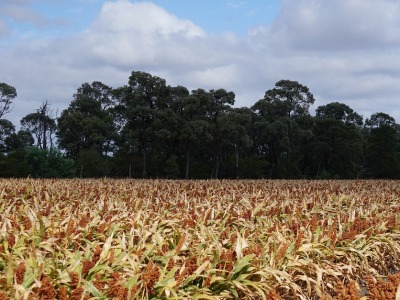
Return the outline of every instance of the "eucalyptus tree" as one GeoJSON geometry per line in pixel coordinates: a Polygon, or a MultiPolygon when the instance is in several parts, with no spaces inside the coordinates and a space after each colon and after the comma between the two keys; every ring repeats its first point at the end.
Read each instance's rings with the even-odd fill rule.
{"type": "Polygon", "coordinates": [[[180,125],[178,130],[179,136],[180,148],[183,153],[185,161],[184,176],[187,180],[190,175],[190,167],[196,155],[200,152],[205,153],[207,148],[210,147],[212,139],[211,129],[211,125],[207,117],[208,107],[211,101],[211,94],[203,89],[191,90],[191,93],[179,98],[179,101],[175,102],[176,106],[175,110],[179,117],[180,125]]]}
{"type": "Polygon", "coordinates": [[[30,131],[24,130],[22,129],[17,132],[10,135],[5,139],[5,143],[7,151],[8,152],[16,151],[26,149],[32,146],[34,146],[33,145],[35,141],[30,131]]]}
{"type": "Polygon", "coordinates": [[[15,133],[15,126],[8,120],[1,118],[7,113],[11,112],[12,108],[10,107],[13,99],[16,98],[17,94],[16,89],[4,82],[0,82],[0,152],[5,152],[7,148],[6,145],[6,139],[10,136],[15,133]]]}
{"type": "Polygon", "coordinates": [[[250,130],[253,112],[247,108],[234,108],[228,111],[222,118],[221,123],[221,135],[223,138],[223,146],[234,153],[235,169],[234,175],[236,179],[240,177],[239,160],[240,153],[244,150],[248,149],[252,146],[252,141],[250,135],[250,130]]]}
{"type": "Polygon", "coordinates": [[[48,143],[50,143],[50,147],[52,147],[55,133],[57,128],[56,121],[51,115],[50,107],[47,100],[42,103],[42,105],[35,112],[27,115],[21,119],[21,123],[22,129],[31,132],[35,136],[36,140],[36,145],[41,149],[47,150],[48,146],[48,143]]]}
{"type": "Polygon", "coordinates": [[[189,167],[191,158],[192,138],[199,129],[201,130],[202,125],[191,127],[190,122],[194,121],[198,117],[197,113],[191,112],[190,100],[192,96],[186,87],[180,86],[173,87],[167,86],[168,93],[163,98],[163,106],[157,109],[157,117],[154,123],[154,132],[156,139],[154,145],[158,158],[158,165],[163,168],[159,170],[164,176],[171,177],[183,177],[188,178],[189,174],[189,167]],[[192,130],[188,130],[190,126],[192,130]]]}
{"type": "Polygon", "coordinates": [[[304,157],[304,162],[307,166],[305,173],[310,177],[319,177],[354,178],[362,175],[364,162],[363,139],[362,130],[363,118],[346,104],[337,102],[333,102],[326,105],[319,106],[316,110],[316,115],[314,119],[313,134],[313,138],[306,149],[304,157]]]}
{"type": "Polygon", "coordinates": [[[229,92],[224,89],[218,89],[216,90],[210,90],[206,108],[207,108],[206,114],[209,121],[211,125],[212,143],[212,156],[213,168],[212,172],[211,177],[218,178],[221,158],[223,146],[223,136],[221,130],[222,123],[224,115],[231,109],[235,102],[235,94],[231,91],[229,92]]]}
{"type": "Polygon", "coordinates": [[[0,82],[0,119],[6,114],[10,112],[11,112],[12,108],[11,109],[12,100],[17,97],[17,92],[15,88],[16,87],[11,86],[6,83],[2,82],[0,82]]]}
{"type": "Polygon", "coordinates": [[[0,177],[24,177],[28,176],[27,167],[25,160],[26,152],[27,148],[33,144],[34,142],[33,138],[30,132],[22,130],[15,132],[15,128],[13,124],[9,121],[5,119],[0,119],[0,177]]]}
{"type": "Polygon", "coordinates": [[[323,106],[319,106],[316,110],[316,117],[323,119],[332,119],[340,121],[347,125],[362,126],[363,124],[363,117],[356,112],[347,105],[343,103],[336,102],[332,102],[323,106]]]}
{"type": "Polygon", "coordinates": [[[159,112],[163,109],[168,108],[169,102],[169,90],[164,79],[144,72],[133,71],[129,78],[128,84],[118,90],[118,104],[115,110],[118,112],[121,122],[122,147],[126,149],[129,148],[131,152],[140,154],[142,158],[142,177],[148,177],[148,164],[149,156],[151,152],[156,138],[155,133],[155,121],[157,120],[159,112]]]}
{"type": "Polygon", "coordinates": [[[269,90],[265,92],[264,100],[271,103],[278,102],[277,107],[281,110],[279,114],[283,112],[289,117],[299,117],[309,115],[309,107],[313,104],[315,100],[313,94],[310,92],[308,87],[301,84],[296,81],[286,80],[281,80],[276,83],[274,88],[269,90]]]}
{"type": "Polygon", "coordinates": [[[8,120],[4,119],[0,119],[0,153],[9,153],[13,151],[18,150],[24,149],[33,145],[34,141],[32,134],[28,131],[22,129],[17,132],[15,130],[15,126],[8,120]]]}
{"type": "Polygon", "coordinates": [[[88,150],[93,151],[102,156],[106,156],[112,150],[112,146],[115,135],[115,129],[112,112],[113,102],[113,89],[99,82],[93,82],[92,84],[84,83],[73,96],[73,99],[68,108],[63,111],[58,119],[58,125],[57,136],[60,147],[65,150],[68,157],[77,158],[82,150],[88,150]]]}
{"type": "Polygon", "coordinates": [[[314,97],[307,87],[295,81],[285,80],[281,80],[276,83],[274,88],[266,91],[264,97],[255,103],[251,108],[256,115],[254,122],[254,143],[259,154],[265,157],[268,163],[267,177],[293,177],[300,176],[300,171],[298,167],[300,159],[303,138],[310,134],[308,128],[302,128],[302,125],[305,121],[310,119],[309,108],[314,102],[314,97]]]}
{"type": "Polygon", "coordinates": [[[400,165],[399,142],[398,133],[399,135],[399,125],[396,123],[394,118],[385,113],[380,112],[372,114],[365,122],[366,140],[366,153],[367,167],[369,171],[369,176],[377,178],[400,178],[400,165]]]}
{"type": "Polygon", "coordinates": [[[0,119],[0,152],[6,152],[8,147],[7,148],[6,140],[15,133],[15,127],[12,123],[11,121],[4,119],[0,119]]]}

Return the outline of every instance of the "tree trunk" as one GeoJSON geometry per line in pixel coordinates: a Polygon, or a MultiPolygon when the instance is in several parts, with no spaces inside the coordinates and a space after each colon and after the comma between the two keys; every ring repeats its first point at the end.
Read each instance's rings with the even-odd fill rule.
{"type": "Polygon", "coordinates": [[[220,162],[219,154],[216,158],[215,174],[215,179],[218,179],[220,162]]]}
{"type": "Polygon", "coordinates": [[[43,149],[42,139],[41,137],[41,133],[39,129],[39,133],[37,135],[37,146],[41,149],[43,149]]]}
{"type": "Polygon", "coordinates": [[[43,136],[42,145],[42,149],[46,150],[47,148],[47,142],[46,138],[47,128],[47,121],[46,117],[48,110],[48,104],[47,99],[43,104],[41,108],[40,109],[41,117],[43,124],[43,136]]]}
{"type": "Polygon", "coordinates": [[[143,165],[142,178],[147,178],[147,152],[145,149],[143,152],[143,165]]]}
{"type": "Polygon", "coordinates": [[[46,150],[47,148],[47,142],[46,138],[47,126],[46,121],[44,121],[43,126],[43,149],[46,150]]]}
{"type": "Polygon", "coordinates": [[[185,179],[188,179],[189,178],[189,174],[190,158],[190,150],[188,150],[186,156],[186,164],[185,175],[185,179]]]}
{"type": "Polygon", "coordinates": [[[239,152],[237,144],[235,142],[235,157],[236,155],[235,169],[236,179],[239,179],[239,152]]]}
{"type": "Polygon", "coordinates": [[[270,165],[269,166],[269,173],[268,178],[271,179],[273,178],[274,173],[274,169],[276,166],[277,165],[277,161],[274,155],[272,155],[269,160],[270,165]]]}
{"type": "Polygon", "coordinates": [[[317,171],[316,176],[317,179],[319,176],[320,169],[321,163],[321,159],[319,159],[317,171]]]}

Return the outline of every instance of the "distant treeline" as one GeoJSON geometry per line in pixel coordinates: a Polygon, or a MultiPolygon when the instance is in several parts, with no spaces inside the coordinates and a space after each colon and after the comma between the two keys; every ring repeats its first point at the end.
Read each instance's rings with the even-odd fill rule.
{"type": "Polygon", "coordinates": [[[21,129],[17,132],[13,123],[2,117],[11,111],[11,103],[17,96],[16,88],[0,82],[0,177],[106,177],[159,178],[316,178],[352,179],[357,178],[400,178],[400,127],[390,115],[380,112],[373,114],[364,121],[363,117],[344,103],[334,102],[316,108],[316,116],[310,116],[309,109],[316,99],[307,87],[295,81],[281,80],[251,107],[234,108],[235,94],[224,89],[209,90],[199,89],[190,91],[182,86],[170,87],[162,78],[143,72],[134,71],[129,78],[128,84],[114,89],[100,82],[85,83],[77,89],[69,106],[58,118],[54,117],[51,107],[47,101],[34,111],[21,119],[21,129]]]}

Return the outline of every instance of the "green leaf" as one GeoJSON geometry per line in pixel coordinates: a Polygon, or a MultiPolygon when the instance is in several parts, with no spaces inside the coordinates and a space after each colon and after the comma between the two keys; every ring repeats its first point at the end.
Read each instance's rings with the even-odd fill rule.
{"type": "Polygon", "coordinates": [[[82,282],[87,286],[88,291],[96,297],[96,299],[101,300],[105,299],[104,300],[108,299],[107,296],[104,295],[91,283],[90,282],[83,279],[82,278],[82,282]]]}
{"type": "Polygon", "coordinates": [[[250,263],[253,258],[254,258],[254,254],[250,254],[237,261],[229,277],[230,280],[234,280],[235,279],[240,275],[242,271],[244,271],[249,267],[252,265],[250,263]]]}
{"type": "Polygon", "coordinates": [[[38,278],[40,272],[40,268],[36,268],[34,272],[29,274],[30,275],[25,275],[24,278],[22,285],[26,288],[30,287],[33,282],[38,278]]]}
{"type": "Polygon", "coordinates": [[[314,235],[314,243],[318,243],[319,237],[322,231],[321,226],[318,226],[314,235]]]}

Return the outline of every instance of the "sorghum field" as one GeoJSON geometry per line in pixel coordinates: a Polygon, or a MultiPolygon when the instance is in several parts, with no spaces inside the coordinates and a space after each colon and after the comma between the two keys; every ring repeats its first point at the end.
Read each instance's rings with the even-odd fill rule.
{"type": "Polygon", "coordinates": [[[190,299],[395,299],[400,282],[400,182],[394,181],[179,181],[153,180],[25,180],[0,180],[0,299],[190,299]]]}

